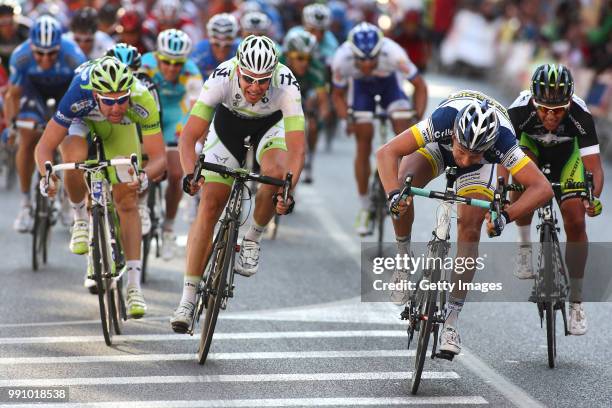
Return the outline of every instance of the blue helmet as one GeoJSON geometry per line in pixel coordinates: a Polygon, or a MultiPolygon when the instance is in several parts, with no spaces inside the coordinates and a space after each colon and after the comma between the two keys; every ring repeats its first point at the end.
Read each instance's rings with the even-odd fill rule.
{"type": "Polygon", "coordinates": [[[59,47],[61,43],[62,31],[61,24],[54,18],[48,15],[43,15],[35,21],[30,30],[30,40],[35,47],[43,49],[50,49],[59,47]]]}
{"type": "Polygon", "coordinates": [[[109,49],[106,53],[107,56],[111,56],[116,58],[122,62],[133,70],[139,69],[141,65],[141,55],[135,46],[124,43],[118,43],[109,49]]]}
{"type": "Polygon", "coordinates": [[[348,34],[348,40],[353,52],[353,54],[359,58],[373,58],[379,53],[384,36],[381,30],[374,25],[366,22],[364,22],[355,26],[348,34]]]}

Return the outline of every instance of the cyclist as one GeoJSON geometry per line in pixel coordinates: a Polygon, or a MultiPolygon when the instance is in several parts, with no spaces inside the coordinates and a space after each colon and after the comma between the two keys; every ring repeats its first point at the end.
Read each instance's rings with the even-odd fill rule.
{"type": "MultiPolygon", "coordinates": [[[[112,196],[119,216],[122,242],[125,255],[128,280],[127,287],[127,313],[134,318],[141,318],[147,309],[140,287],[141,259],[140,255],[141,241],[141,227],[137,209],[138,193],[145,190],[149,179],[154,179],[162,175],[166,167],[165,152],[157,109],[153,97],[141,83],[135,80],[128,67],[113,57],[106,57],[87,63],[74,78],[66,94],[59,103],[57,112],[49,122],[36,149],[36,158],[39,170],[43,175],[45,171],[44,162],[53,160],[52,152],[63,142],[62,156],[63,162],[81,162],[88,158],[88,133],[93,133],[102,139],[104,158],[128,157],[134,153],[141,155],[141,145],[137,125],[142,130],[144,151],[148,156],[147,166],[138,175],[138,182],[134,182],[124,171],[109,170],[109,176],[113,184],[112,196]]],[[[72,202],[85,202],[86,192],[82,171],[67,171],[64,178],[66,189],[72,202]]],[[[41,192],[53,196],[58,188],[53,182],[46,186],[44,177],[41,182],[41,192]]],[[[92,286],[93,267],[88,264],[86,286],[92,286]]],[[[81,220],[88,229],[88,213],[81,220]]],[[[88,238],[87,233],[84,238],[86,253],[88,249],[88,238]]]]}
{"type": "Polygon", "coordinates": [[[291,29],[287,34],[294,30],[305,29],[316,37],[318,46],[317,47],[318,57],[322,63],[328,66],[332,64],[332,60],[339,45],[337,39],[329,30],[331,22],[331,12],[328,6],[324,4],[311,4],[304,7],[302,13],[303,23],[303,27],[298,26],[291,29]]]}
{"type": "Polygon", "coordinates": [[[326,67],[313,57],[317,42],[313,34],[302,29],[294,30],[287,34],[283,43],[283,55],[279,61],[284,64],[294,73],[300,87],[305,114],[307,119],[308,138],[308,147],[304,169],[304,183],[312,183],[312,169],[317,141],[318,129],[330,115],[330,109],[328,95],[326,89],[326,67]]]}
{"type": "MultiPolygon", "coordinates": [[[[478,207],[458,206],[458,244],[457,257],[477,259],[478,253],[477,245],[479,241],[482,223],[486,219],[489,234],[500,235],[506,224],[544,204],[553,194],[550,184],[536,166],[520,149],[505,109],[495,100],[481,93],[473,91],[462,91],[451,95],[434,110],[430,117],[402,132],[377,151],[378,170],[390,204],[399,209],[400,218],[393,221],[400,255],[410,254],[410,238],[414,214],[411,198],[397,203],[400,184],[408,174],[412,174],[414,187],[422,187],[444,172],[447,166],[458,166],[455,188],[458,195],[491,201],[496,186],[495,163],[499,163],[510,171],[515,179],[527,187],[526,192],[520,200],[505,209],[493,223],[488,212],[478,207]]],[[[449,297],[447,314],[441,338],[441,351],[458,354],[461,347],[457,326],[458,317],[465,301],[466,291],[455,288],[449,297]]],[[[393,291],[390,299],[399,306],[407,301],[409,293],[405,291],[393,291]]],[[[474,268],[460,275],[453,273],[453,283],[460,276],[462,282],[471,282],[474,275],[474,268]]],[[[395,282],[408,281],[408,270],[396,269],[393,276],[395,282]]]]}
{"type": "Polygon", "coordinates": [[[272,26],[272,22],[268,16],[264,13],[259,11],[251,11],[242,15],[240,22],[241,34],[244,39],[250,35],[262,36],[261,35],[269,36],[272,26]]]}
{"type": "MultiPolygon", "coordinates": [[[[192,321],[196,290],[212,243],[213,231],[229,196],[233,180],[211,172],[204,172],[205,179],[196,186],[192,185],[194,165],[196,161],[195,144],[202,134],[208,134],[205,141],[204,152],[208,161],[230,167],[239,167],[246,157],[245,138],[250,136],[262,174],[283,179],[286,172],[291,171],[294,175],[293,188],[298,181],[304,162],[304,120],[299,89],[296,79],[287,67],[279,63],[275,43],[266,36],[249,36],[241,43],[236,57],[220,65],[207,80],[179,140],[179,147],[183,169],[186,175],[183,184],[185,190],[194,195],[203,184],[204,196],[188,237],[187,264],[181,301],[171,321],[174,332],[184,333],[192,321]]],[[[249,277],[258,271],[261,238],[266,225],[273,217],[273,196],[277,195],[278,203],[275,210],[280,213],[287,213],[294,204],[293,196],[286,202],[276,194],[283,189],[262,184],[257,191],[255,207],[251,226],[244,237],[235,267],[236,272],[249,277]]]]}
{"type": "Polygon", "coordinates": [[[116,42],[123,42],[135,46],[141,54],[151,51],[155,48],[155,36],[143,25],[144,20],[139,12],[131,8],[122,8],[117,12],[118,22],[116,29],[116,42]]]}
{"type": "MultiPolygon", "coordinates": [[[[508,111],[513,126],[520,140],[520,146],[531,159],[539,165],[550,164],[550,180],[564,183],[570,180],[577,182],[584,181],[584,172],[589,170],[593,175],[595,197],[599,197],[603,188],[603,177],[598,140],[592,116],[583,100],[574,94],[574,85],[571,73],[566,66],[553,64],[543,64],[536,68],[532,77],[530,90],[523,91],[510,107],[508,111]]],[[[562,189],[556,198],[560,208],[568,243],[565,256],[571,281],[569,298],[570,302],[569,331],[575,335],[585,334],[587,329],[586,315],[582,306],[582,284],[586,265],[588,240],[585,223],[585,213],[592,217],[600,214],[602,207],[598,198],[592,204],[585,200],[584,190],[562,189]]],[[[520,241],[516,275],[522,279],[534,278],[530,240],[530,230],[532,214],[531,212],[516,220],[520,241]]],[[[516,194],[512,199],[517,199],[521,194],[516,194]]]]}
{"type": "Polygon", "coordinates": [[[21,15],[21,8],[19,4],[16,0],[0,0],[0,57],[2,60],[2,65],[7,72],[9,69],[9,60],[11,55],[15,48],[29,38],[30,25],[30,21],[21,15]]]}
{"type": "MultiPolygon", "coordinates": [[[[85,61],[85,57],[75,43],[62,37],[61,27],[58,21],[48,15],[35,20],[30,32],[30,38],[15,49],[10,60],[10,71],[9,86],[5,97],[4,112],[6,123],[11,123],[15,118],[34,123],[43,123],[48,118],[46,102],[50,99],[60,100],[72,80],[75,68],[85,61]]],[[[34,149],[40,133],[34,130],[21,129],[16,161],[22,195],[21,209],[14,223],[14,230],[25,233],[30,230],[32,223],[30,192],[31,180],[34,169],[34,149]]],[[[73,203],[73,208],[78,205],[73,203]]]]}
{"type": "Polygon", "coordinates": [[[157,51],[143,55],[143,69],[153,80],[160,92],[161,103],[164,113],[162,120],[162,126],[167,152],[168,169],[167,173],[166,206],[165,218],[162,227],[162,242],[161,255],[164,260],[170,260],[176,252],[176,236],[174,232],[174,222],[182,196],[182,172],[178,149],[178,137],[188,118],[190,109],[197,99],[202,87],[202,78],[195,63],[188,57],[192,47],[192,42],[188,35],[180,30],[171,29],[160,32],[157,41],[157,51]]]}
{"type": "Polygon", "coordinates": [[[369,230],[369,214],[368,179],[370,175],[370,158],[373,135],[373,113],[375,109],[375,95],[381,95],[381,106],[390,116],[394,131],[398,133],[409,127],[411,121],[399,117],[407,114],[412,106],[402,88],[403,79],[408,79],[414,87],[414,107],[417,121],[423,116],[427,101],[427,88],[425,82],[403,49],[391,39],[385,38],[381,30],[369,23],[361,23],[350,31],[348,40],[338,49],[332,64],[333,85],[332,98],[339,118],[347,120],[349,107],[354,113],[354,123],[347,130],[355,133],[357,148],[354,165],[361,208],[356,218],[356,229],[359,234],[366,234],[369,230]],[[349,100],[345,100],[348,92],[349,100]]]}
{"type": "Polygon", "coordinates": [[[70,27],[70,31],[65,36],[77,43],[88,59],[95,59],[103,56],[108,49],[114,45],[114,40],[107,34],[98,30],[98,14],[95,8],[89,7],[86,7],[76,10],[71,20],[70,27]]]}
{"type": "Polygon", "coordinates": [[[148,19],[144,23],[147,28],[150,32],[158,34],[165,30],[172,29],[178,29],[184,32],[194,41],[202,37],[200,30],[191,19],[182,13],[184,1],[176,0],[157,0],[148,19]]]}
{"type": "Polygon", "coordinates": [[[213,16],[208,22],[206,27],[208,38],[202,40],[196,44],[191,57],[195,62],[203,78],[206,80],[217,66],[228,59],[237,52],[240,41],[237,37],[239,28],[238,23],[235,17],[228,13],[221,13],[213,16]]]}

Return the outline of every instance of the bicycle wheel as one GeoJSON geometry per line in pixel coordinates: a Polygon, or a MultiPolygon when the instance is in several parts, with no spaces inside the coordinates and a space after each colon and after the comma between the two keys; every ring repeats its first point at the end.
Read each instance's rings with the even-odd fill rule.
{"type": "Polygon", "coordinates": [[[48,214],[49,210],[49,201],[38,192],[36,195],[36,200],[33,217],[34,219],[34,223],[32,231],[32,270],[37,271],[42,264],[46,263],[47,257],[47,248],[49,224],[48,214]]]}
{"type": "Polygon", "coordinates": [[[147,205],[149,212],[151,224],[151,228],[148,234],[142,236],[142,260],[141,283],[146,283],[146,276],[148,268],[148,258],[150,253],[151,245],[153,239],[159,222],[157,218],[156,209],[155,210],[158,183],[152,183],[151,187],[147,195],[147,205]]]}
{"type": "Polygon", "coordinates": [[[377,183],[376,184],[377,187],[376,192],[376,214],[375,214],[378,232],[377,237],[377,256],[379,257],[383,256],[384,229],[385,224],[386,212],[386,196],[383,189],[382,185],[378,176],[376,176],[377,183]]]}
{"type": "Polygon", "coordinates": [[[106,344],[110,346],[112,343],[112,309],[111,305],[112,301],[110,280],[111,264],[109,242],[106,233],[107,229],[104,222],[106,222],[102,208],[97,206],[92,209],[93,232],[93,239],[92,260],[94,272],[94,279],[96,282],[98,290],[98,298],[103,335],[106,344]]]}
{"type": "Polygon", "coordinates": [[[555,368],[556,352],[556,310],[554,302],[545,302],[544,304],[546,325],[547,339],[548,361],[549,368],[555,368]]]}
{"type": "Polygon", "coordinates": [[[221,226],[219,233],[221,237],[213,248],[213,255],[209,264],[209,275],[206,282],[207,297],[205,318],[202,327],[201,336],[199,344],[198,353],[199,364],[204,364],[206,360],[212,341],[218,315],[224,295],[226,282],[226,278],[231,259],[234,255],[235,239],[235,232],[232,224],[230,223],[221,226]]]}
{"type": "Polygon", "coordinates": [[[115,284],[111,291],[110,298],[111,314],[113,322],[113,326],[115,334],[119,335],[122,333],[124,317],[124,313],[122,313],[122,305],[124,305],[123,297],[122,292],[122,277],[114,282],[115,284]]]}
{"type": "Polygon", "coordinates": [[[555,269],[557,265],[555,258],[554,237],[553,226],[545,222],[541,228],[541,234],[540,238],[541,246],[541,254],[540,258],[541,264],[539,268],[543,278],[544,294],[543,308],[546,325],[547,346],[548,364],[550,368],[555,368],[556,352],[556,310],[555,306],[557,294],[555,288],[555,269]]]}
{"type": "MultiPolygon", "coordinates": [[[[415,368],[412,375],[411,384],[411,394],[416,395],[419,387],[425,360],[427,353],[427,349],[433,326],[434,314],[436,310],[436,300],[437,290],[429,290],[422,298],[421,303],[417,307],[417,311],[420,320],[419,327],[419,335],[415,357],[415,368]]],[[[439,272],[431,271],[432,282],[436,282],[439,278],[439,272]]]]}

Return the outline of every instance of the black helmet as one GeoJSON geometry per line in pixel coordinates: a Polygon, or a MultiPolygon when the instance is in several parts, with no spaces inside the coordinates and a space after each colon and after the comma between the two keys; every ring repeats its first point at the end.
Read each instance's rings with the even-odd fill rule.
{"type": "Polygon", "coordinates": [[[71,31],[76,32],[88,32],[95,33],[97,30],[99,21],[98,14],[95,8],[89,7],[85,7],[75,11],[71,21],[70,26],[71,31]]]}
{"type": "Polygon", "coordinates": [[[16,15],[21,14],[21,8],[19,4],[16,0],[0,0],[0,15],[8,15],[6,14],[16,15]]]}
{"type": "Polygon", "coordinates": [[[568,68],[563,65],[557,64],[545,64],[539,66],[535,71],[532,77],[531,84],[531,91],[535,102],[543,105],[552,106],[565,105],[570,102],[573,94],[574,84],[572,76],[568,68]]]}

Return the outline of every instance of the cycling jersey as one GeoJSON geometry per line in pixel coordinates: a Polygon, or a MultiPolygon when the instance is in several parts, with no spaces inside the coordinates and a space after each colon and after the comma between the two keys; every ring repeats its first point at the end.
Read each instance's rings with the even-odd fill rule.
{"type": "Polygon", "coordinates": [[[509,170],[513,175],[522,169],[530,160],[520,148],[507,112],[503,106],[493,99],[477,91],[464,90],[451,95],[434,110],[429,118],[418,123],[410,128],[411,135],[415,138],[420,149],[417,151],[429,161],[434,175],[442,174],[447,166],[457,166],[452,155],[452,138],[454,134],[454,122],[459,111],[474,100],[481,101],[486,99],[495,109],[499,122],[499,132],[498,137],[494,145],[484,153],[481,163],[464,168],[458,168],[457,190],[459,194],[465,194],[469,192],[479,192],[483,193],[491,198],[496,185],[494,164],[499,163],[509,170]]]}
{"type": "MultiPolygon", "coordinates": [[[[29,38],[29,20],[27,25],[25,22],[15,22],[16,26],[14,34],[10,37],[6,38],[0,34],[0,57],[2,60],[2,65],[8,72],[9,68],[9,61],[12,53],[18,46],[29,38]]],[[[15,19],[18,17],[14,17],[15,19]]]]}
{"type": "MultiPolygon", "coordinates": [[[[508,112],[516,133],[519,137],[521,147],[526,150],[531,151],[538,161],[538,165],[550,165],[550,171],[547,175],[551,181],[564,183],[568,181],[580,182],[584,180],[584,168],[581,157],[599,153],[599,145],[593,119],[584,101],[573,94],[569,109],[557,128],[553,133],[547,130],[538,116],[536,108],[533,104],[531,91],[527,90],[522,92],[509,108],[508,112]]],[[[584,190],[568,189],[561,189],[561,191],[556,191],[557,199],[561,201],[583,195],[584,190]]]]}
{"type": "MultiPolygon", "coordinates": [[[[108,49],[109,49],[115,45],[115,42],[112,37],[105,33],[101,31],[96,31],[94,35],[93,47],[90,53],[87,57],[89,59],[94,59],[99,58],[105,55],[108,49]]],[[[74,41],[74,32],[69,32],[64,34],[65,38],[67,38],[72,41],[74,41]]]]}
{"type": "MultiPolygon", "coordinates": [[[[339,44],[336,38],[333,33],[328,30],[326,30],[321,41],[317,43],[316,53],[320,61],[326,65],[331,65],[334,58],[335,53],[339,46],[339,44]]],[[[287,35],[289,35],[296,31],[307,31],[303,26],[297,26],[292,28],[288,31],[287,35]]]]}
{"type": "MultiPolygon", "coordinates": [[[[326,69],[317,59],[311,59],[308,67],[304,75],[302,76],[295,75],[298,82],[303,100],[307,97],[310,91],[314,90],[315,91],[326,87],[326,69]]],[[[287,57],[283,54],[280,58],[280,62],[286,65],[287,63],[287,57]]]]}
{"type": "Polygon", "coordinates": [[[160,99],[160,103],[164,110],[164,114],[162,122],[162,127],[165,141],[168,146],[176,146],[178,139],[183,127],[187,121],[191,107],[197,99],[202,87],[202,79],[199,70],[192,60],[188,59],[181,70],[176,83],[166,81],[159,70],[157,60],[154,53],[147,53],[142,58],[142,70],[147,73],[152,80],[157,86],[160,99]]]}
{"type": "MultiPolygon", "coordinates": [[[[204,80],[208,79],[209,75],[224,61],[218,61],[214,56],[209,39],[204,39],[196,44],[191,54],[191,58],[196,64],[204,80]]],[[[241,39],[239,38],[234,40],[228,55],[232,57],[236,55],[241,39]]]]}
{"type": "Polygon", "coordinates": [[[144,138],[161,132],[158,110],[154,98],[142,83],[135,81],[131,88],[130,105],[122,121],[118,124],[110,123],[100,111],[93,95],[90,79],[90,73],[93,63],[89,62],[82,67],[79,72],[73,79],[68,90],[60,102],[53,118],[55,122],[68,130],[69,135],[84,137],[91,131],[100,137],[103,143],[105,157],[109,159],[120,157],[128,157],[133,153],[138,154],[140,160],[141,150],[138,126],[144,138]]]}

